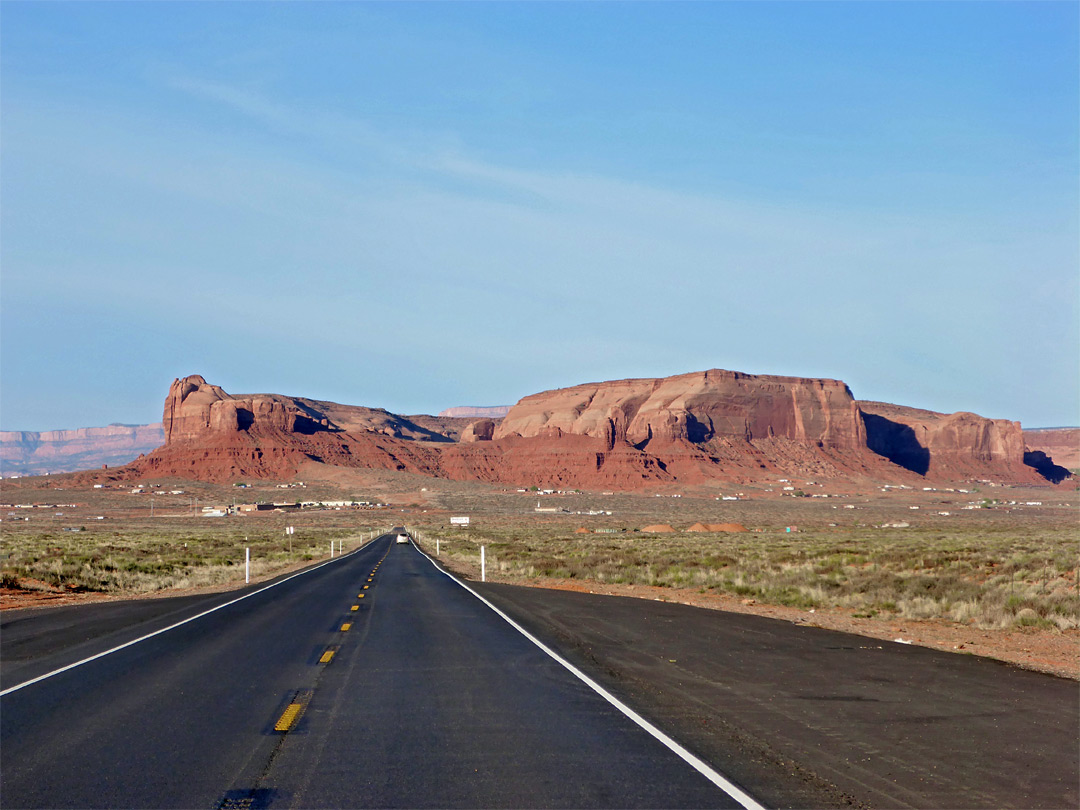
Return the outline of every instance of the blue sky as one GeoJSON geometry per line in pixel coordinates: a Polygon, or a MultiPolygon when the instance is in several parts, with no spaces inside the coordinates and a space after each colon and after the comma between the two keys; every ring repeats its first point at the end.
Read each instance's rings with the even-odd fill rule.
{"type": "Polygon", "coordinates": [[[419,413],[465,404],[508,404],[540,390],[597,380],[666,375],[708,368],[843,379],[859,398],[1018,420],[1030,427],[1080,423],[1080,326],[1077,5],[1025,3],[3,3],[0,7],[0,428],[29,431],[157,420],[171,379],[196,372],[233,393],[276,392],[419,413]]]}

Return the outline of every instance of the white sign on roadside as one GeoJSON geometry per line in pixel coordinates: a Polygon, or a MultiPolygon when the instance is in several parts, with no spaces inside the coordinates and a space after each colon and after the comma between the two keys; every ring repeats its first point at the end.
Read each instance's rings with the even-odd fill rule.
{"type": "Polygon", "coordinates": [[[469,516],[452,516],[450,519],[450,525],[457,525],[468,526],[470,522],[469,516]]]}

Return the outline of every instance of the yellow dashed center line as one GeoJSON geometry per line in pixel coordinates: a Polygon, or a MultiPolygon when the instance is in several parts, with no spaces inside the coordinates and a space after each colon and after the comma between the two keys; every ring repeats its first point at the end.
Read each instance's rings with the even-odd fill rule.
{"type": "Polygon", "coordinates": [[[334,650],[326,650],[323,654],[319,660],[319,664],[324,664],[329,663],[332,659],[334,655],[334,650]]]}
{"type": "Polygon", "coordinates": [[[298,703],[291,703],[285,710],[275,726],[273,730],[283,732],[288,731],[302,709],[304,704],[298,703]]]}
{"type": "Polygon", "coordinates": [[[362,598],[361,599],[365,597],[365,594],[361,593],[359,595],[358,593],[358,598],[362,598]]]}
{"type": "Polygon", "coordinates": [[[358,611],[358,605],[354,605],[350,607],[350,610],[354,612],[357,611],[358,611]]]}
{"type": "Polygon", "coordinates": [[[365,590],[366,590],[371,586],[367,585],[364,585],[363,588],[365,590]]]}
{"type": "Polygon", "coordinates": [[[348,622],[341,624],[341,630],[342,632],[346,632],[351,628],[352,624],[348,622]]]}

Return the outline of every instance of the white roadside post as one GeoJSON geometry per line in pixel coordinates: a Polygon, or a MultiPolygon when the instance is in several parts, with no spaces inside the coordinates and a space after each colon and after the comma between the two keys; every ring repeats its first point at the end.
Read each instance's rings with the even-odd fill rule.
{"type": "Polygon", "coordinates": [[[250,547],[245,548],[245,582],[246,584],[250,582],[250,547]]]}
{"type": "Polygon", "coordinates": [[[481,546],[481,576],[482,582],[486,582],[486,567],[485,550],[485,546],[481,546]]]}

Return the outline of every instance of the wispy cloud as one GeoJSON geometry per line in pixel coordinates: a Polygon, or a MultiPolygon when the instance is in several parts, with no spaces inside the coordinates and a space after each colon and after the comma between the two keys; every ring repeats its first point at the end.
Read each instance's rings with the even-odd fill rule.
{"type": "MultiPolygon", "coordinates": [[[[875,397],[895,379],[914,380],[961,400],[953,361],[928,370],[919,359],[959,339],[983,346],[982,354],[964,354],[973,374],[998,378],[1013,335],[1000,321],[1000,307],[1014,303],[999,288],[1016,280],[1018,255],[1054,262],[1053,252],[1029,233],[992,232],[994,222],[744,199],[732,194],[692,192],[613,176],[508,165],[442,142],[387,133],[352,115],[291,105],[237,85],[173,76],[165,89],[229,112],[260,137],[234,137],[199,120],[180,130],[149,119],[21,100],[19,117],[5,133],[7,160],[34,168],[5,182],[7,202],[20,205],[19,226],[5,234],[5,306],[45,306],[48,295],[84,302],[109,302],[119,312],[160,311],[163,324],[220,335],[225,345],[245,338],[278,346],[301,339],[309,349],[328,345],[348,354],[378,354],[404,364],[435,350],[458,358],[471,386],[483,385],[484,369],[499,368],[512,386],[536,371],[566,379],[677,372],[726,362],[744,369],[860,378],[875,397]],[[379,319],[400,314],[408,329],[378,328],[379,319]],[[62,230],[68,242],[46,248],[49,229],[62,230]]],[[[939,400],[912,403],[949,409],[939,400]]]]}

